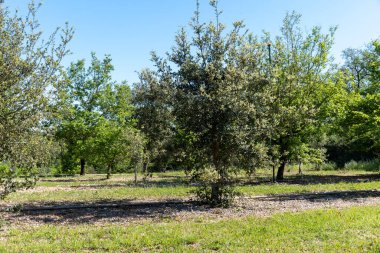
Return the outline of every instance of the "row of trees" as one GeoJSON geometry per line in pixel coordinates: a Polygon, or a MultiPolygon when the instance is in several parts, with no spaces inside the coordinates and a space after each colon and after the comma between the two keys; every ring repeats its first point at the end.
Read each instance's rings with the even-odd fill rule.
{"type": "Polygon", "coordinates": [[[292,162],[300,163],[311,162],[319,165],[328,157],[339,165],[351,159],[369,159],[378,156],[379,124],[379,41],[374,41],[364,50],[348,49],[344,51],[345,64],[341,67],[334,64],[331,54],[336,28],[332,27],[325,34],[320,27],[314,27],[308,32],[302,32],[299,13],[286,14],[280,35],[273,38],[266,32],[260,38],[248,33],[242,22],[235,22],[229,33],[219,21],[220,14],[216,1],[210,1],[215,13],[215,22],[201,23],[197,10],[188,30],[183,29],[177,34],[174,47],[165,57],[151,55],[156,69],[141,71],[140,82],[134,86],[134,95],[139,127],[149,141],[146,147],[151,167],[158,170],[164,167],[179,167],[192,173],[202,185],[197,195],[215,204],[228,203],[232,194],[233,173],[242,169],[251,174],[257,167],[271,167],[277,171],[276,180],[283,180],[286,165],[292,162]]]}
{"type": "Polygon", "coordinates": [[[140,71],[140,81],[131,88],[127,83],[116,84],[111,77],[113,67],[109,56],[99,60],[93,53],[89,67],[83,59],[71,64],[68,69],[61,68],[60,61],[68,52],[66,48],[74,32],[69,28],[59,29],[45,42],[41,42],[42,35],[38,28],[35,5],[31,4],[27,18],[13,17],[5,10],[0,11],[1,41],[0,140],[2,197],[18,188],[32,185],[31,177],[34,168],[56,166],[60,173],[85,173],[87,167],[106,173],[108,178],[112,172],[129,170],[149,172],[155,170],[184,169],[199,183],[198,197],[214,205],[228,205],[233,195],[234,174],[242,170],[251,175],[257,167],[270,167],[277,171],[277,180],[283,180],[286,165],[292,162],[321,164],[326,157],[338,163],[354,158],[372,158],[378,155],[380,128],[380,98],[379,94],[380,76],[380,41],[374,41],[366,49],[348,49],[344,51],[345,64],[337,67],[330,55],[336,28],[331,28],[326,33],[318,26],[305,33],[300,29],[300,15],[293,13],[286,14],[279,36],[272,38],[268,32],[259,37],[249,33],[242,22],[235,22],[229,32],[221,22],[217,1],[210,1],[215,11],[215,22],[205,23],[200,22],[199,4],[189,27],[179,30],[171,51],[164,58],[152,53],[154,68],[140,71]],[[13,179],[22,174],[27,178],[26,183],[13,179]],[[55,37],[60,31],[62,35],[58,41],[55,37]],[[347,157],[338,153],[345,149],[347,157]]]}

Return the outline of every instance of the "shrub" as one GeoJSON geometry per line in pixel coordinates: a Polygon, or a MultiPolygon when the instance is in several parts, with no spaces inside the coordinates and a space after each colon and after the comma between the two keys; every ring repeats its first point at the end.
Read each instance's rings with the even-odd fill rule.
{"type": "Polygon", "coordinates": [[[206,203],[213,207],[226,207],[230,206],[233,202],[235,197],[238,193],[232,183],[229,176],[225,176],[223,180],[217,171],[213,167],[209,167],[205,169],[194,174],[193,179],[199,183],[199,187],[193,191],[197,197],[201,202],[206,203]]]}
{"type": "Polygon", "coordinates": [[[379,171],[380,169],[380,160],[378,159],[374,159],[376,160],[366,161],[353,161],[353,160],[349,162],[344,165],[344,169],[349,170],[355,170],[374,171],[379,171]]]}
{"type": "Polygon", "coordinates": [[[321,170],[331,171],[333,170],[337,170],[338,167],[337,167],[336,163],[332,162],[326,162],[328,163],[323,163],[321,166],[321,170]]]}

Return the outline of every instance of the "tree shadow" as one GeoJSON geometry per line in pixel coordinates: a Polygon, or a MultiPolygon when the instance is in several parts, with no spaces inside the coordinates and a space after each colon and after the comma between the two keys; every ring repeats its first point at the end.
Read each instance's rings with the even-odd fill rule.
{"type": "Polygon", "coordinates": [[[291,176],[282,181],[283,182],[289,184],[302,184],[306,185],[311,184],[324,184],[347,183],[359,183],[376,181],[380,181],[380,174],[359,174],[357,175],[301,175],[291,176]]]}
{"type": "MultiPolygon", "coordinates": [[[[72,179],[60,180],[53,180],[49,182],[99,182],[99,184],[88,184],[70,185],[64,186],[75,189],[84,189],[88,188],[94,189],[127,187],[136,188],[151,188],[155,187],[159,188],[170,187],[180,187],[197,186],[199,183],[191,181],[189,178],[178,176],[166,176],[148,180],[140,180],[135,183],[132,181],[114,181],[107,183],[102,183],[108,181],[105,179],[88,179],[77,181],[72,179]]],[[[373,182],[380,181],[380,174],[369,174],[347,175],[307,175],[294,175],[286,177],[285,179],[276,183],[285,184],[293,185],[291,184],[304,185],[325,184],[348,183],[354,183],[373,182]]],[[[271,183],[271,178],[265,177],[257,177],[252,180],[246,181],[238,178],[234,183],[238,185],[248,185],[246,186],[261,185],[271,183]]]]}
{"type": "Polygon", "coordinates": [[[312,202],[322,202],[338,200],[349,201],[354,201],[359,199],[370,198],[376,198],[380,197],[380,190],[356,190],[354,191],[335,191],[327,192],[309,193],[291,194],[287,194],[275,195],[255,197],[258,201],[285,201],[302,200],[306,200],[312,202]]]}
{"type": "MultiPolygon", "coordinates": [[[[277,183],[286,184],[310,185],[317,184],[325,184],[348,183],[356,183],[371,182],[380,181],[380,174],[369,174],[347,175],[309,175],[306,174],[302,175],[292,175],[287,177],[283,180],[277,181],[277,183]]],[[[256,185],[267,184],[272,182],[271,178],[265,177],[255,178],[255,181],[242,182],[242,185],[256,185]]]]}
{"type": "Polygon", "coordinates": [[[130,180],[122,180],[122,179],[114,181],[109,181],[105,178],[89,179],[83,179],[79,180],[73,179],[50,179],[38,180],[41,182],[69,183],[80,183],[99,182],[99,184],[87,184],[69,185],[65,185],[66,187],[75,188],[101,188],[124,187],[137,187],[141,188],[154,187],[167,187],[186,186],[194,184],[187,178],[178,176],[164,176],[156,178],[147,180],[139,180],[135,183],[134,181],[130,180]]]}
{"type": "MultiPolygon", "coordinates": [[[[20,223],[55,224],[77,224],[100,223],[115,222],[126,223],[143,220],[156,220],[171,219],[180,215],[179,217],[188,217],[194,214],[215,214],[214,209],[208,206],[192,200],[185,201],[180,199],[140,202],[130,199],[116,200],[90,202],[66,202],[62,203],[54,202],[38,204],[27,204],[23,206],[20,212],[8,215],[8,221],[15,220],[20,223]]],[[[364,200],[372,198],[377,198],[373,201],[379,201],[380,195],[380,191],[374,190],[360,190],[356,191],[350,191],[296,194],[277,195],[240,199],[236,209],[233,208],[220,210],[220,209],[215,210],[218,215],[229,215],[238,210],[239,213],[249,212],[250,207],[259,207],[258,211],[263,212],[268,206],[268,212],[272,212],[269,209],[274,209],[279,211],[283,210],[284,205],[290,207],[294,206],[296,201],[297,205],[301,207],[307,203],[305,202],[315,203],[315,208],[324,208],[326,203],[343,202],[360,203],[364,200]]]]}
{"type": "Polygon", "coordinates": [[[24,205],[20,212],[12,214],[13,218],[24,220],[28,222],[44,224],[78,224],[100,222],[127,222],[144,219],[158,219],[169,218],[180,212],[192,212],[196,210],[207,210],[207,206],[200,205],[198,202],[194,201],[168,200],[170,201],[137,202],[129,199],[114,201],[101,201],[88,203],[84,202],[46,203],[39,205],[24,205]]]}
{"type": "Polygon", "coordinates": [[[57,178],[51,179],[47,179],[41,178],[40,177],[39,182],[55,182],[59,183],[72,182],[88,182],[103,181],[108,180],[105,177],[103,178],[88,178],[84,179],[64,178],[55,179],[57,178]]]}
{"type": "Polygon", "coordinates": [[[144,182],[140,181],[136,183],[132,182],[124,182],[126,183],[115,182],[107,184],[103,184],[73,185],[69,185],[65,187],[67,187],[75,189],[87,189],[85,188],[93,189],[114,188],[157,188],[174,187],[187,186],[191,186],[196,185],[195,183],[187,182],[188,181],[178,182],[168,181],[164,180],[166,181],[148,181],[144,182]]]}

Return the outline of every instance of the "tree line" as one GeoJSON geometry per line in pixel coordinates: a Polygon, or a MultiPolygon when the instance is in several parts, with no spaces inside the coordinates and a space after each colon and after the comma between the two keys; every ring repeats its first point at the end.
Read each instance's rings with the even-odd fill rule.
{"type": "Polygon", "coordinates": [[[380,141],[380,39],[374,40],[362,49],[347,49],[343,52],[344,64],[336,65],[331,55],[336,27],[332,27],[326,31],[317,26],[305,33],[301,27],[301,15],[291,12],[285,16],[279,35],[275,37],[265,32],[259,36],[251,34],[242,21],[234,22],[230,31],[221,23],[217,0],[209,3],[215,12],[215,20],[205,23],[200,21],[199,3],[189,26],[178,31],[171,50],[163,57],[153,52],[151,58],[155,68],[139,71],[139,81],[131,86],[127,82],[118,83],[112,80],[113,64],[110,56],[99,59],[94,52],[88,65],[83,59],[73,63],[67,68],[62,67],[61,60],[69,53],[68,46],[74,31],[68,26],[56,30],[47,40],[43,40],[36,14],[39,7],[30,3],[28,15],[22,17],[0,9],[0,180],[2,197],[19,188],[32,186],[36,175],[46,169],[50,172],[85,174],[87,170],[106,173],[108,179],[112,173],[127,171],[148,173],[172,169],[185,170],[199,186],[195,194],[212,205],[228,205],[236,193],[234,189],[235,175],[242,170],[249,176],[258,168],[272,168],[277,181],[283,180],[286,166],[290,163],[298,163],[300,170],[303,163],[312,163],[318,166],[328,159],[340,166],[352,159],[361,160],[378,158],[380,141]],[[26,181],[19,181],[21,175],[26,181]]]}

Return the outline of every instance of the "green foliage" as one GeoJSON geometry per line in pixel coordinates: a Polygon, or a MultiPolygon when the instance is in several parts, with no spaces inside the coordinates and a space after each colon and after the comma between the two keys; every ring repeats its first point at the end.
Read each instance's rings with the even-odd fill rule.
{"type": "Polygon", "coordinates": [[[91,64],[87,69],[84,60],[73,63],[67,71],[67,77],[55,87],[58,95],[55,99],[53,107],[56,113],[55,124],[57,129],[56,136],[63,144],[64,151],[62,158],[63,172],[75,172],[80,164],[81,174],[85,174],[85,165],[88,164],[97,169],[106,168],[108,176],[116,169],[125,168],[132,165],[137,166],[142,157],[142,145],[143,141],[139,133],[135,128],[135,121],[132,117],[133,113],[132,99],[130,89],[126,83],[117,86],[111,79],[111,73],[113,69],[110,56],[106,56],[103,60],[99,60],[93,53],[91,64]]]}
{"type": "Polygon", "coordinates": [[[377,156],[380,155],[379,151],[380,143],[380,96],[379,92],[374,94],[367,94],[363,96],[358,95],[355,99],[350,102],[347,112],[341,119],[339,123],[342,129],[342,136],[345,137],[347,145],[349,146],[351,150],[355,150],[361,152],[370,152],[377,156]]]}
{"type": "Polygon", "coordinates": [[[171,108],[170,104],[172,93],[171,88],[168,83],[168,77],[164,75],[162,76],[158,76],[153,72],[149,70],[144,70],[139,73],[140,77],[140,82],[134,85],[133,94],[133,102],[135,106],[135,117],[137,120],[137,126],[146,138],[145,148],[144,172],[148,173],[153,170],[158,171],[165,171],[171,164],[175,164],[176,153],[175,142],[174,118],[171,112],[171,108]]]}
{"type": "Polygon", "coordinates": [[[20,189],[27,189],[33,187],[35,184],[37,179],[35,171],[29,168],[25,169],[26,168],[16,168],[12,167],[8,164],[0,163],[0,200],[2,200],[6,197],[11,193],[16,191],[20,189]],[[21,181],[19,177],[24,177],[21,181]]]}
{"type": "Polygon", "coordinates": [[[332,162],[326,162],[328,163],[323,163],[320,168],[322,169],[320,170],[333,171],[338,169],[336,164],[332,162]]]}
{"type": "MultiPolygon", "coordinates": [[[[269,68],[270,85],[268,91],[270,93],[272,102],[267,116],[271,126],[268,133],[273,145],[277,146],[279,151],[278,155],[279,165],[277,180],[282,180],[286,164],[291,160],[318,159],[322,161],[323,157],[322,153],[324,128],[323,123],[337,94],[341,93],[342,87],[334,82],[330,64],[329,56],[333,42],[333,38],[336,28],[330,28],[329,33],[323,35],[321,27],[313,27],[310,33],[303,33],[300,24],[301,16],[293,12],[286,15],[281,28],[281,36],[276,37],[272,47],[272,61],[270,65],[263,65],[263,69],[269,68]]],[[[264,40],[270,40],[268,34],[264,40]]]]}
{"type": "Polygon", "coordinates": [[[108,56],[102,61],[96,58],[95,54],[92,54],[91,66],[86,69],[84,60],[73,63],[67,71],[66,77],[55,86],[57,96],[54,102],[55,117],[56,133],[57,139],[62,141],[66,150],[64,154],[62,163],[64,171],[73,171],[79,160],[81,161],[81,174],[84,174],[84,166],[91,154],[90,146],[88,140],[94,136],[95,129],[101,117],[100,109],[102,94],[111,84],[111,78],[110,73],[114,67],[111,64],[111,60],[108,56]]]}
{"type": "MultiPolygon", "coordinates": [[[[174,127],[174,133],[186,138],[176,138],[178,146],[182,150],[178,163],[196,173],[210,167],[218,174],[217,181],[211,188],[215,190],[211,195],[215,203],[224,198],[218,196],[223,193],[224,185],[231,185],[231,179],[228,173],[229,168],[235,166],[251,169],[258,165],[266,150],[260,144],[258,140],[264,130],[260,124],[265,110],[261,103],[267,99],[263,90],[267,82],[259,76],[259,69],[257,65],[260,60],[255,37],[244,32],[244,26],[242,22],[235,22],[230,32],[225,31],[225,26],[218,21],[220,13],[216,1],[210,2],[215,11],[217,22],[206,24],[199,21],[199,14],[198,9],[190,25],[191,33],[189,37],[185,29],[181,29],[176,37],[175,45],[166,60],[153,54],[152,59],[156,67],[156,72],[143,72],[141,83],[139,87],[143,87],[151,93],[158,88],[161,99],[144,100],[158,102],[160,110],[155,108],[155,120],[161,113],[169,114],[168,121],[164,123],[163,128],[168,130],[174,127]]],[[[149,111],[150,105],[139,104],[149,111]]],[[[209,196],[205,193],[198,196],[209,196]]],[[[222,194],[227,197],[231,194],[222,194]]],[[[156,140],[161,138],[152,138],[156,140]]]]}
{"type": "Polygon", "coordinates": [[[196,172],[193,176],[193,179],[201,184],[193,192],[198,198],[213,207],[226,207],[230,206],[233,202],[234,198],[238,195],[238,193],[235,188],[231,185],[222,182],[218,173],[213,166],[196,172]]]}
{"type": "Polygon", "coordinates": [[[355,52],[355,54],[347,57],[343,69],[346,75],[345,82],[350,92],[347,97],[342,111],[336,120],[334,132],[338,134],[338,138],[333,138],[338,141],[334,144],[347,153],[347,157],[339,165],[343,166],[345,162],[352,160],[364,160],[373,159],[379,155],[379,135],[380,131],[379,124],[380,98],[379,94],[380,80],[379,70],[380,64],[380,50],[379,41],[375,40],[369,44],[365,49],[348,49],[344,52],[355,52]],[[349,88],[355,85],[355,89],[349,88]]]}
{"type": "Polygon", "coordinates": [[[34,178],[30,178],[33,169],[37,167],[46,166],[54,152],[50,131],[42,124],[47,117],[48,85],[57,81],[59,77],[60,62],[68,52],[66,47],[73,35],[73,31],[67,26],[62,29],[57,28],[49,37],[43,34],[39,27],[37,16],[38,6],[32,2],[29,6],[26,16],[21,16],[17,13],[11,14],[8,9],[0,8],[0,74],[0,158],[2,168],[0,178],[1,197],[20,188],[28,187],[33,184],[34,178]],[[22,183],[14,178],[21,175],[27,178],[27,182],[22,183]]]}
{"type": "Polygon", "coordinates": [[[349,48],[343,51],[343,55],[345,59],[345,63],[342,68],[348,77],[347,84],[347,89],[353,92],[357,92],[363,94],[371,93],[372,94],[380,92],[380,43],[379,39],[373,41],[363,49],[357,49],[349,48]]]}
{"type": "Polygon", "coordinates": [[[344,169],[348,170],[352,170],[369,171],[380,172],[380,160],[376,159],[377,160],[367,161],[361,161],[357,162],[355,161],[351,161],[347,163],[344,165],[344,169]]]}

